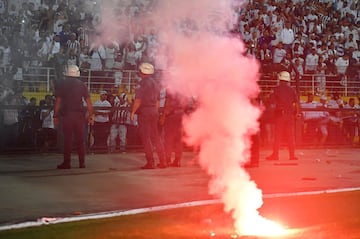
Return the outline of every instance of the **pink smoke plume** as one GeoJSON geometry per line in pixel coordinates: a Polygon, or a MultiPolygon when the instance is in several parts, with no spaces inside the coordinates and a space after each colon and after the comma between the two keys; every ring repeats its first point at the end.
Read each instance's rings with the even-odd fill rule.
{"type": "Polygon", "coordinates": [[[234,22],[234,7],[241,5],[243,1],[233,0],[199,0],[193,1],[159,0],[157,1],[145,1],[149,10],[145,13],[140,12],[131,20],[119,17],[120,21],[111,20],[112,15],[108,11],[114,8],[108,5],[111,1],[103,1],[106,6],[106,12],[103,16],[103,20],[106,24],[102,26],[108,37],[117,36],[125,37],[129,32],[129,27],[133,30],[132,35],[147,33],[156,29],[159,44],[156,50],[155,66],[162,64],[159,59],[167,59],[166,69],[162,80],[169,90],[185,96],[195,96],[198,102],[198,108],[188,117],[184,119],[184,126],[186,133],[186,143],[200,147],[199,162],[201,166],[212,177],[209,186],[209,192],[221,199],[225,206],[225,210],[233,215],[235,230],[241,234],[256,234],[250,224],[256,225],[267,220],[259,216],[258,210],[262,204],[262,193],[242,166],[250,160],[250,136],[259,130],[258,119],[262,111],[251,102],[259,93],[258,79],[259,75],[259,66],[256,60],[251,56],[245,56],[245,45],[238,37],[229,35],[229,29],[234,22]]]}

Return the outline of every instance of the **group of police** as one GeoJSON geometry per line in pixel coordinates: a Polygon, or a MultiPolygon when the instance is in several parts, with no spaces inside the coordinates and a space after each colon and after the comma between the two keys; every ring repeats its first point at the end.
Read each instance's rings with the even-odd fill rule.
{"type": "MultiPolygon", "coordinates": [[[[139,130],[145,153],[146,163],[141,169],[165,168],[170,166],[175,167],[180,167],[183,149],[182,136],[182,118],[185,111],[185,107],[176,96],[167,93],[164,109],[161,115],[159,114],[160,84],[153,77],[155,70],[153,65],[149,63],[141,63],[139,66],[139,74],[141,78],[135,92],[136,97],[133,104],[130,116],[131,121],[135,121],[135,113],[137,117],[139,130]],[[155,146],[159,162],[155,165],[153,150],[155,146]],[[164,130],[164,140],[160,137],[159,122],[164,130]],[[171,161],[171,157],[173,152],[175,153],[175,159],[171,161]]],[[[67,69],[65,78],[55,91],[56,99],[54,110],[54,124],[59,125],[59,115],[62,121],[62,129],[64,137],[64,143],[63,162],[56,167],[59,169],[71,169],[71,161],[72,139],[74,138],[76,144],[79,161],[79,168],[85,168],[85,145],[84,132],[87,119],[90,125],[94,125],[94,111],[86,85],[79,79],[80,73],[79,68],[75,65],[70,65],[67,69]],[[83,99],[85,100],[88,114],[83,106],[83,99]]]]}
{"type": "MultiPolygon", "coordinates": [[[[135,118],[135,113],[138,117],[138,122],[139,130],[145,153],[146,163],[141,169],[165,168],[169,166],[176,167],[180,167],[183,149],[182,136],[182,118],[185,111],[185,106],[181,102],[178,97],[171,94],[167,94],[163,113],[159,115],[160,84],[153,77],[155,70],[153,65],[149,63],[141,63],[139,66],[139,72],[141,79],[135,91],[136,96],[132,106],[130,118],[133,122],[135,118]],[[159,121],[162,125],[164,130],[164,140],[162,140],[159,130],[159,121]],[[156,165],[153,152],[155,146],[159,162],[156,165]],[[172,162],[171,155],[175,151],[175,158],[172,162]]],[[[85,168],[85,158],[84,133],[86,122],[86,113],[82,103],[84,98],[87,106],[89,124],[94,124],[94,112],[88,91],[84,83],[79,79],[80,73],[79,68],[75,65],[69,65],[67,71],[67,77],[57,89],[55,93],[56,97],[54,112],[54,124],[59,124],[58,117],[61,112],[62,125],[64,140],[63,162],[56,167],[59,169],[67,169],[71,168],[71,159],[72,139],[74,138],[76,142],[80,168],[85,168]]],[[[289,72],[283,71],[278,74],[279,85],[275,89],[271,98],[272,102],[275,106],[275,133],[273,149],[273,153],[265,159],[270,160],[278,160],[280,144],[283,135],[289,147],[289,160],[295,160],[299,159],[295,155],[295,121],[300,112],[299,100],[295,90],[290,85],[291,78],[289,72]]],[[[259,148],[258,137],[254,136],[252,139],[252,144],[250,161],[245,167],[259,167],[259,148]]]]}

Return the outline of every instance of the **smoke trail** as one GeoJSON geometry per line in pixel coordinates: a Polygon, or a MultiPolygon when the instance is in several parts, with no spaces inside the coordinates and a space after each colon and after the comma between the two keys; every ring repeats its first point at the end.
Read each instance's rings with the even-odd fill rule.
{"type": "Polygon", "coordinates": [[[121,23],[127,23],[134,34],[143,27],[142,33],[156,28],[159,44],[156,54],[168,57],[168,65],[163,81],[171,91],[187,96],[196,96],[199,105],[196,111],[183,121],[187,137],[187,143],[200,146],[199,161],[202,168],[208,172],[212,179],[209,185],[209,192],[221,198],[225,206],[225,210],[231,213],[235,221],[235,229],[240,233],[245,234],[250,232],[248,222],[259,221],[259,214],[257,210],[262,206],[262,192],[250,178],[246,171],[242,167],[249,159],[250,135],[258,131],[258,119],[260,115],[260,109],[253,105],[251,100],[256,97],[259,92],[259,88],[257,83],[259,66],[253,58],[245,56],[245,46],[238,38],[229,35],[229,28],[234,22],[234,5],[243,3],[235,0],[199,0],[195,1],[159,0],[157,1],[148,1],[148,7],[152,10],[145,13],[140,11],[136,14],[136,18],[129,18],[111,25],[111,20],[107,20],[106,16],[111,17],[109,10],[112,6],[106,6],[107,11],[103,16],[103,21],[106,22],[107,34],[122,36],[128,31],[121,23]]]}

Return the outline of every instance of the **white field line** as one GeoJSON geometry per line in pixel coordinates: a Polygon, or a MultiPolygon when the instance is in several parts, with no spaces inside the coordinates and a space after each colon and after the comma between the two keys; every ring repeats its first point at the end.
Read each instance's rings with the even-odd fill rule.
{"type": "MultiPolygon", "coordinates": [[[[62,223],[79,221],[83,220],[100,219],[121,216],[138,214],[142,213],[153,212],[172,209],[187,207],[217,204],[222,202],[218,199],[213,199],[211,200],[206,200],[189,202],[159,206],[144,208],[134,209],[122,211],[113,211],[98,213],[90,214],[86,214],[77,216],[60,218],[50,218],[46,217],[40,218],[36,221],[32,221],[14,224],[0,226],[0,231],[25,228],[45,225],[62,223]]],[[[351,188],[332,189],[315,191],[303,192],[280,193],[270,194],[264,194],[262,198],[274,198],[287,197],[309,195],[315,195],[331,193],[358,191],[360,190],[360,187],[355,187],[351,188]]]]}

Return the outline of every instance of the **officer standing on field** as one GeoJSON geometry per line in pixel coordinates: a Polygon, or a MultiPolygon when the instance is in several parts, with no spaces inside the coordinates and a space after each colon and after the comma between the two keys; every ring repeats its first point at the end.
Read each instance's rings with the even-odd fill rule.
{"type": "Polygon", "coordinates": [[[274,136],[273,153],[265,159],[268,160],[279,160],[279,149],[281,140],[284,135],[284,141],[287,142],[289,150],[289,160],[295,160],[299,159],[295,155],[295,124],[296,118],[300,112],[299,102],[298,97],[295,90],[290,86],[290,82],[291,78],[289,72],[283,71],[278,74],[279,86],[276,87],[270,100],[275,104],[275,123],[274,136]]]}
{"type": "Polygon", "coordinates": [[[141,63],[139,67],[139,72],[141,79],[135,91],[135,100],[133,105],[130,118],[132,122],[136,113],[138,116],[138,121],[139,129],[145,153],[147,163],[141,169],[155,169],[155,163],[153,155],[153,146],[155,146],[159,160],[159,164],[157,166],[160,168],[166,168],[164,147],[160,137],[158,129],[159,113],[159,108],[160,86],[152,77],[154,73],[154,66],[149,63],[141,63]]]}
{"type": "Polygon", "coordinates": [[[86,101],[89,117],[89,122],[93,125],[93,109],[89,94],[86,85],[79,79],[80,73],[79,68],[75,65],[69,65],[67,69],[66,78],[59,86],[56,91],[56,100],[54,108],[54,124],[59,125],[59,118],[61,119],[64,138],[64,143],[63,162],[57,166],[57,169],[71,169],[71,162],[72,140],[74,139],[76,144],[79,162],[79,168],[85,168],[85,142],[84,133],[86,121],[86,112],[83,105],[83,101],[86,101]]]}
{"type": "Polygon", "coordinates": [[[180,167],[183,151],[183,134],[182,119],[186,109],[186,105],[184,99],[178,95],[173,94],[168,91],[166,93],[166,98],[163,113],[160,118],[160,122],[164,127],[164,137],[165,155],[167,164],[172,167],[180,167]],[[175,157],[173,161],[171,161],[171,156],[174,151],[175,157]]]}

